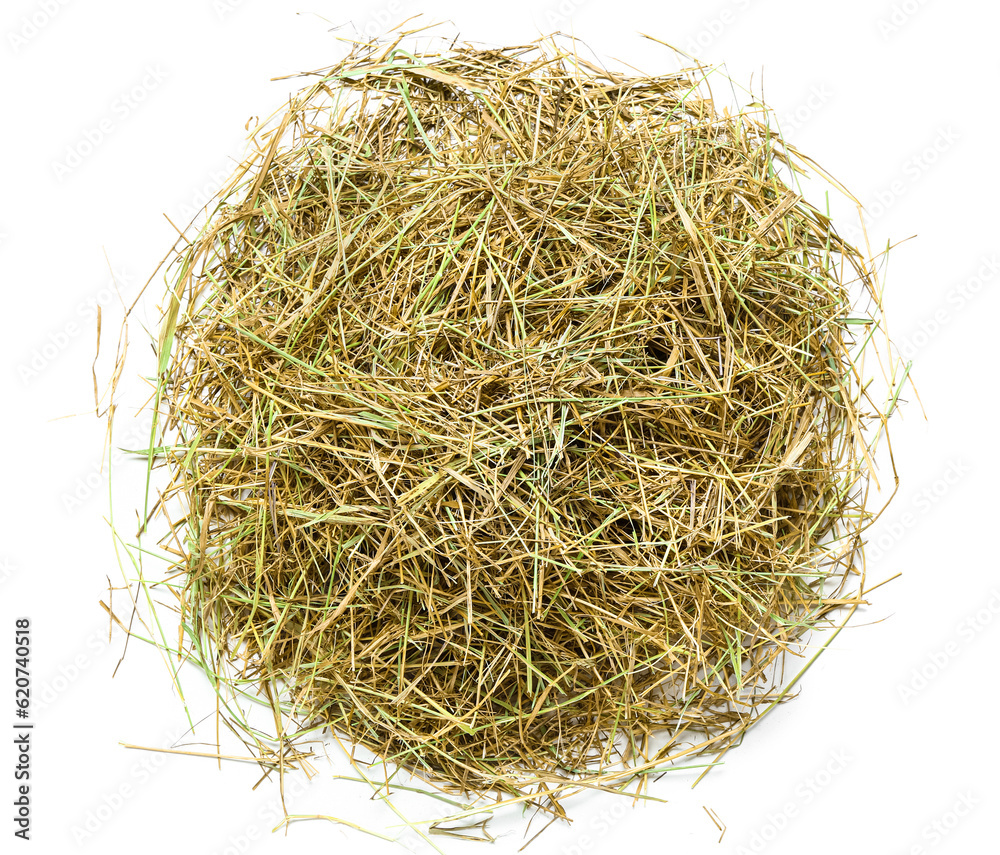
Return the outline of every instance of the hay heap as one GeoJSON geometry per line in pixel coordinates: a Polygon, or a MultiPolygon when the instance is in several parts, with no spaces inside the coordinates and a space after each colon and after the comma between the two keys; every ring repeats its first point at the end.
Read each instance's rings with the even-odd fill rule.
{"type": "Polygon", "coordinates": [[[766,124],[766,114],[717,112],[699,70],[652,77],[619,75],[539,44],[501,50],[461,48],[419,57],[389,46],[363,46],[296,96],[275,123],[265,129],[206,225],[178,255],[160,341],[159,413],[171,442],[169,491],[188,505],[183,612],[202,660],[236,693],[254,686],[306,728],[326,727],[454,792],[539,795],[558,813],[558,796],[579,786],[615,786],[684,757],[729,746],[779,693],[772,672],[792,642],[852,597],[842,591],[860,548],[868,470],[850,321],[851,290],[871,285],[863,259],[793,187],[801,161],[766,124]]]}

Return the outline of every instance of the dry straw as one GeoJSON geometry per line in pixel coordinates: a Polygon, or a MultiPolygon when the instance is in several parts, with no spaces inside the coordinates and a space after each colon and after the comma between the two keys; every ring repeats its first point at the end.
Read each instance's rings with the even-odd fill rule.
{"type": "Polygon", "coordinates": [[[883,320],[873,267],[796,188],[807,161],[781,140],[762,109],[726,112],[713,105],[705,68],[654,76],[616,74],[546,42],[495,50],[454,46],[440,53],[407,53],[397,43],[357,45],[342,63],[322,71],[265,127],[204,226],[176,252],[158,345],[157,430],[149,455],[171,478],[148,516],[180,497],[186,514],[170,528],[186,655],[210,673],[224,714],[250,695],[272,704],[279,739],[227,717],[267,770],[290,768],[302,759],[296,739],[326,729],[448,792],[531,803],[564,817],[563,796],[590,787],[616,790],[730,745],[789,691],[775,671],[812,628],[862,601],[861,536],[873,513],[865,508],[875,442],[896,400],[871,401],[860,364],[883,320]]]}

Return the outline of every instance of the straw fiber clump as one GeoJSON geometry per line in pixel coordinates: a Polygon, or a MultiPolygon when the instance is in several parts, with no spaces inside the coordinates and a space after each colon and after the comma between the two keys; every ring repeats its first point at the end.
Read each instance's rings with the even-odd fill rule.
{"type": "Polygon", "coordinates": [[[581,785],[613,786],[687,756],[728,746],[779,693],[770,681],[786,647],[850,597],[840,592],[859,549],[866,468],[848,314],[851,288],[869,283],[861,257],[793,187],[799,162],[758,114],[717,112],[697,71],[632,78],[596,68],[575,55],[535,45],[501,50],[461,48],[426,57],[368,45],[323,73],[265,130],[204,228],[180,251],[161,337],[160,426],[173,432],[170,491],[187,504],[184,617],[211,667],[237,662],[233,687],[255,686],[305,728],[325,727],[455,792],[541,793],[559,812],[558,795],[581,785]]]}

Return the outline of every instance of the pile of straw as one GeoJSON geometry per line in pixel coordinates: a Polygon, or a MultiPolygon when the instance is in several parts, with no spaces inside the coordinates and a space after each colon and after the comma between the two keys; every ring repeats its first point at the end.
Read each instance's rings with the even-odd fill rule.
{"type": "MultiPolygon", "coordinates": [[[[869,335],[878,319],[851,319],[852,293],[873,290],[865,260],[795,188],[804,161],[769,128],[764,111],[717,111],[699,70],[627,77],[539,43],[499,51],[457,46],[433,56],[368,44],[322,73],[267,127],[202,229],[178,253],[161,333],[157,407],[172,481],[164,496],[184,498],[187,535],[176,566],[184,575],[183,614],[197,657],[235,694],[253,687],[303,732],[325,728],[453,792],[539,799],[561,816],[560,796],[581,787],[616,787],[702,752],[726,749],[782,694],[772,677],[787,650],[832,611],[853,602],[869,474],[856,329],[869,335]]],[[[282,753],[248,730],[260,753],[282,753]]]]}

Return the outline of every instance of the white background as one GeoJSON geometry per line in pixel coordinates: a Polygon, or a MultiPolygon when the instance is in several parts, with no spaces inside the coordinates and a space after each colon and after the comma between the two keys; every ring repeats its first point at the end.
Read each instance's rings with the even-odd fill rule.
{"type": "MultiPolygon", "coordinates": [[[[186,728],[183,710],[156,652],[133,642],[115,679],[124,634],[112,635],[98,602],[121,577],[108,534],[106,470],[100,471],[102,426],[92,415],[93,306],[105,307],[104,351],[114,350],[116,301],[109,265],[124,296],[134,296],[174,240],[164,212],[180,223],[226,175],[228,157],[240,154],[247,119],[271,113],[299,83],[269,78],[330,65],[341,53],[329,26],[349,22],[369,33],[418,11],[475,41],[515,45],[557,29],[575,33],[603,57],[623,59],[652,74],[676,67],[668,52],[636,34],[645,31],[727,68],[734,80],[763,90],[791,140],[844,182],[867,205],[873,246],[910,239],[893,250],[884,283],[892,332],[914,369],[927,420],[911,391],[891,434],[902,488],[872,536],[882,544],[869,553],[869,580],[904,574],[880,590],[805,678],[799,698],[773,713],[693,791],[690,776],[663,778],[652,791],[669,803],[640,806],[599,796],[569,803],[575,824],[553,826],[526,851],[543,853],[676,852],[996,852],[996,651],[1000,635],[1000,578],[989,538],[996,533],[995,387],[1000,246],[997,239],[997,6],[968,0],[802,2],[797,0],[521,2],[280,3],[275,0],[179,0],[155,5],[123,0],[8,0],[0,14],[3,203],[0,209],[0,268],[3,272],[3,419],[0,560],[0,628],[27,614],[34,620],[33,841],[23,845],[4,818],[2,851],[131,853],[347,851],[392,853],[406,850],[330,823],[298,823],[287,837],[273,833],[276,789],[251,767],[127,750],[119,742],[167,746],[186,728]],[[103,138],[68,173],[62,165],[104,122],[103,138]],[[701,806],[711,807],[728,826],[723,842],[701,806]]],[[[294,787],[288,808],[294,813],[329,813],[384,830],[400,821],[358,784],[332,783],[332,767],[322,760],[316,785],[294,787]]],[[[512,821],[494,847],[434,838],[443,852],[515,852],[524,842],[512,821]]],[[[195,715],[212,711],[204,685],[192,673],[184,683],[195,715]]],[[[7,818],[13,793],[13,752],[0,767],[7,818]]],[[[122,446],[146,437],[121,417],[122,446]]],[[[132,329],[133,349],[149,348],[141,328],[132,329]]],[[[115,611],[129,613],[119,591],[115,611]]],[[[196,740],[213,741],[210,724],[196,740]]]]}

